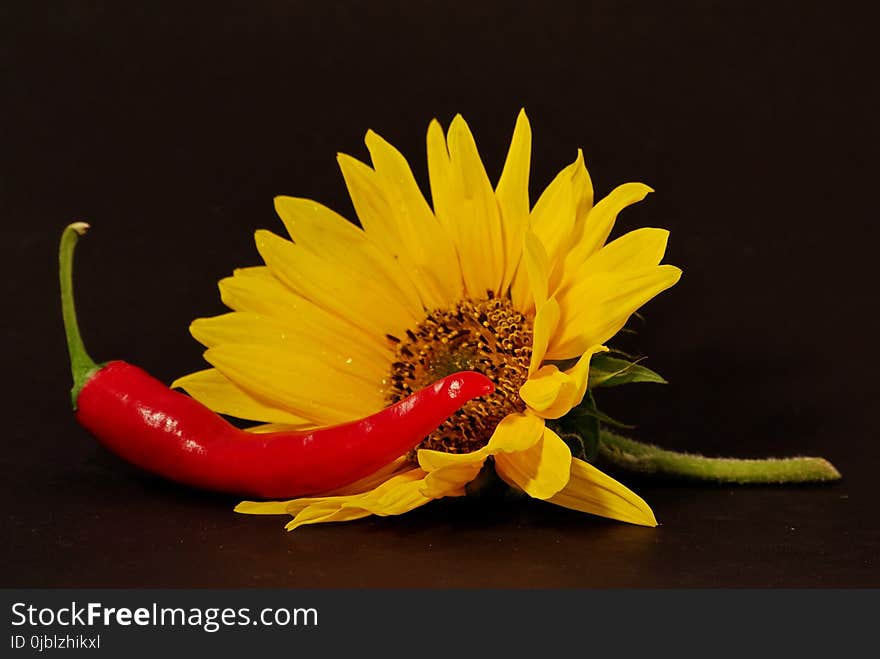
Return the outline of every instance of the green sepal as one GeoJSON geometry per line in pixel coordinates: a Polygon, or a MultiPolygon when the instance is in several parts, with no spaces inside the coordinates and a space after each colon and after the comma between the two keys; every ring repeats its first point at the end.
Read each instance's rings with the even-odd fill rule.
{"type": "Polygon", "coordinates": [[[558,434],[569,448],[573,457],[592,463],[597,458],[599,451],[598,439],[590,433],[583,435],[576,432],[558,434]]]}
{"type": "Polygon", "coordinates": [[[585,442],[579,434],[572,432],[567,433],[557,433],[568,447],[573,457],[583,459],[586,452],[585,442]]]}
{"type": "Polygon", "coordinates": [[[593,356],[590,365],[588,388],[593,389],[600,387],[608,387],[640,382],[667,384],[666,380],[656,372],[640,364],[636,361],[630,361],[601,353],[593,356]]]}
{"type": "Polygon", "coordinates": [[[588,462],[594,461],[598,455],[599,447],[600,425],[599,412],[595,405],[595,401],[591,393],[587,392],[582,403],[567,415],[553,423],[552,427],[568,446],[573,456],[588,462]]]}
{"type": "Polygon", "coordinates": [[[99,371],[106,366],[106,362],[97,364],[94,368],[78,373],[74,373],[74,383],[71,388],[70,392],[72,408],[74,412],[78,410],[78,399],[81,392],[86,383],[99,371]]]}

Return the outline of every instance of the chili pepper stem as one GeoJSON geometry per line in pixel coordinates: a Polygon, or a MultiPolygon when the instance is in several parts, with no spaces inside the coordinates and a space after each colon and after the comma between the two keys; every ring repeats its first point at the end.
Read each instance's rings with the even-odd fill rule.
{"type": "Polygon", "coordinates": [[[74,249],[79,238],[90,228],[86,222],[74,222],[67,226],[62,233],[59,250],[59,269],[62,312],[73,380],[71,395],[73,409],[77,410],[77,400],[80,392],[87,381],[100,367],[88,354],[83,343],[78,325],[74,303],[72,274],[74,249]]]}

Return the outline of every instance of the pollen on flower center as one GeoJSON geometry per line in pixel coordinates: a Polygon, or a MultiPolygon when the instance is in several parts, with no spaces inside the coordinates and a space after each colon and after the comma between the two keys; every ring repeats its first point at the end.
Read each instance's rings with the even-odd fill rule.
{"type": "Polygon", "coordinates": [[[405,338],[387,337],[395,345],[396,357],[392,365],[387,402],[392,404],[445,376],[463,370],[473,370],[485,374],[495,385],[494,394],[470,401],[421,443],[418,447],[453,453],[464,453],[479,449],[486,444],[500,421],[510,413],[524,411],[525,405],[519,397],[519,389],[527,378],[532,349],[532,324],[524,315],[514,309],[509,299],[490,297],[484,299],[459,301],[452,308],[432,311],[418,326],[407,330],[405,338]]]}

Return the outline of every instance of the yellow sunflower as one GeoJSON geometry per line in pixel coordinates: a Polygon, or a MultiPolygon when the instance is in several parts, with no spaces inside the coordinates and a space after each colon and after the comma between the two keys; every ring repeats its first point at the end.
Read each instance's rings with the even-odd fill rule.
{"type": "Polygon", "coordinates": [[[287,527],[404,513],[441,497],[460,496],[485,466],[491,466],[508,485],[557,505],[636,524],[656,526],[654,513],[640,497],[587,462],[572,456],[568,444],[545,423],[562,417],[581,403],[586,393],[591,360],[643,304],[678,281],[680,269],[661,264],[669,232],[645,227],[605,244],[619,212],[652,192],[644,183],[624,183],[594,205],[592,184],[581,153],[551,181],[532,207],[528,196],[532,131],[525,113],[520,111],[501,176],[493,189],[466,121],[456,115],[445,135],[438,121],[431,121],[426,138],[432,207],[426,202],[404,156],[372,130],[365,137],[372,167],[341,153],[338,161],[362,229],[314,200],[278,196],[274,205],[292,241],[260,229],[255,244],[266,265],[240,269],[219,283],[222,300],[233,312],[192,322],[191,334],[206,347],[205,359],[214,367],[185,376],[174,383],[217,412],[264,423],[253,430],[328,426],[367,416],[454,371],[477,369],[497,385],[494,394],[468,403],[412,451],[373,476],[336,492],[288,501],[240,503],[237,512],[294,515],[287,527]]]}

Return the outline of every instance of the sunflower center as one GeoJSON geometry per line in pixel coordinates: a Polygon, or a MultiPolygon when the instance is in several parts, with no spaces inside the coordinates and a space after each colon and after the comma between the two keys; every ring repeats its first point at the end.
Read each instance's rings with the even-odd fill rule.
{"type": "Polygon", "coordinates": [[[406,338],[387,337],[395,345],[396,357],[392,365],[387,402],[392,404],[445,376],[463,370],[478,371],[489,377],[496,386],[493,394],[469,402],[424,440],[418,447],[453,453],[463,453],[479,449],[487,443],[498,423],[510,413],[524,411],[525,405],[519,397],[519,388],[526,381],[532,349],[532,327],[527,317],[515,310],[508,299],[490,297],[485,299],[458,301],[452,308],[432,311],[418,326],[406,331],[406,338]]]}

